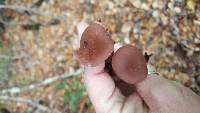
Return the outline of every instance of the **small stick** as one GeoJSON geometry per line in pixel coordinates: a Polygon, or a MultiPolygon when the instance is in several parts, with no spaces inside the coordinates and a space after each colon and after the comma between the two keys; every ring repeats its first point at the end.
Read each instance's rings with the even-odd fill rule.
{"type": "Polygon", "coordinates": [[[56,81],[64,79],[71,77],[80,75],[82,73],[83,69],[81,68],[73,72],[67,73],[62,74],[64,75],[59,75],[52,77],[46,79],[40,82],[31,84],[24,86],[19,87],[21,86],[15,86],[10,88],[4,89],[0,89],[0,95],[9,94],[9,93],[11,94],[15,94],[20,93],[26,91],[30,91],[31,89],[31,91],[38,88],[46,86],[56,81]]]}
{"type": "MultiPolygon", "coordinates": [[[[16,97],[4,96],[0,96],[0,100],[5,101],[12,101],[20,103],[24,103],[28,105],[38,109],[40,111],[47,112],[51,112],[55,110],[51,110],[47,107],[43,105],[41,105],[38,103],[33,101],[33,100],[21,98],[22,97],[16,97]]],[[[58,113],[62,113],[57,110],[54,112],[58,113]]]]}

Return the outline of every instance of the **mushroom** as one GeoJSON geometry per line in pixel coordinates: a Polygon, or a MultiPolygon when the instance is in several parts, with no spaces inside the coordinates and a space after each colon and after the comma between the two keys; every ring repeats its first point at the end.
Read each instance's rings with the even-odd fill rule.
{"type": "Polygon", "coordinates": [[[93,66],[93,67],[98,65],[102,63],[103,62],[110,56],[114,49],[114,43],[112,40],[110,35],[102,25],[98,24],[95,23],[87,27],[85,31],[83,32],[80,43],[80,47],[78,51],[75,53],[79,62],[84,65],[87,66],[93,66]]]}
{"type": "Polygon", "coordinates": [[[123,81],[116,81],[115,83],[116,85],[120,90],[123,95],[127,97],[132,94],[132,93],[136,91],[136,88],[134,84],[129,84],[123,81]]]}
{"type": "Polygon", "coordinates": [[[120,79],[130,84],[135,84],[143,80],[147,77],[147,67],[145,59],[141,52],[135,47],[130,45],[126,45],[118,49],[114,54],[112,58],[112,67],[114,71],[120,79]]]}

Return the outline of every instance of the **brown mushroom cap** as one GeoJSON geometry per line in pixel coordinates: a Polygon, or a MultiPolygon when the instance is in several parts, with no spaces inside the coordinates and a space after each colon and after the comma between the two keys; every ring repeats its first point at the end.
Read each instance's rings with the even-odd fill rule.
{"type": "Polygon", "coordinates": [[[77,50],[76,55],[80,63],[86,66],[96,66],[101,63],[106,61],[105,60],[110,56],[114,49],[114,43],[111,38],[109,33],[105,30],[105,28],[98,24],[93,24],[89,26],[88,26],[84,32],[83,32],[80,43],[80,47],[78,51],[77,50]]]}
{"type": "Polygon", "coordinates": [[[140,51],[135,47],[130,45],[126,45],[126,46],[119,48],[113,56],[112,59],[112,67],[114,71],[117,75],[119,78],[128,83],[133,84],[137,83],[141,81],[147,77],[147,68],[145,59],[140,51]]]}

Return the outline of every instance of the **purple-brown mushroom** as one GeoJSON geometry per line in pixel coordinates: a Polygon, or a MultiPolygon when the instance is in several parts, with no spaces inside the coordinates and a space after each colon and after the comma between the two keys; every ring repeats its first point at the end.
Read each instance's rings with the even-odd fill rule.
{"type": "Polygon", "coordinates": [[[136,91],[136,88],[134,84],[129,84],[121,80],[122,81],[116,81],[115,83],[116,85],[120,90],[123,95],[127,97],[132,94],[132,93],[136,91]]]}
{"type": "Polygon", "coordinates": [[[141,52],[135,47],[130,45],[126,45],[118,49],[114,54],[112,58],[112,67],[114,71],[120,79],[130,84],[135,84],[143,80],[147,77],[147,67],[145,59],[141,52]]]}
{"type": "Polygon", "coordinates": [[[76,55],[79,62],[85,66],[96,66],[104,62],[110,56],[114,49],[114,43],[111,38],[110,35],[103,26],[100,25],[95,23],[87,27],[85,31],[83,32],[80,43],[80,47],[78,51],[76,51],[76,55]]]}

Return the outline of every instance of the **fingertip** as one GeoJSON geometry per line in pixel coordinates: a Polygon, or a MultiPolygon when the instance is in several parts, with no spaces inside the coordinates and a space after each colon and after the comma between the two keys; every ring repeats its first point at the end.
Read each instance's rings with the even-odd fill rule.
{"type": "Polygon", "coordinates": [[[86,22],[82,21],[77,24],[77,29],[79,38],[81,38],[81,36],[84,31],[88,26],[88,24],[86,22]]]}

